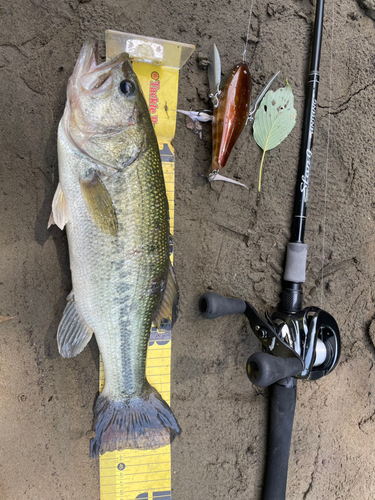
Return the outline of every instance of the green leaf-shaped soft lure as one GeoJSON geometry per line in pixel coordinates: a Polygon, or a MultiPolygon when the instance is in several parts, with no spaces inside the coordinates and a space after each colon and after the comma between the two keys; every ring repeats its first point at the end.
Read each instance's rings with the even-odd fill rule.
{"type": "Polygon", "coordinates": [[[258,193],[261,189],[261,181],[263,164],[266,151],[274,148],[280,144],[289,134],[295,125],[297,112],[294,108],[294,97],[291,88],[287,81],[286,88],[281,88],[276,91],[268,91],[261,103],[259,108],[255,115],[253,130],[254,138],[257,143],[263,150],[259,174],[259,178],[258,193]]]}

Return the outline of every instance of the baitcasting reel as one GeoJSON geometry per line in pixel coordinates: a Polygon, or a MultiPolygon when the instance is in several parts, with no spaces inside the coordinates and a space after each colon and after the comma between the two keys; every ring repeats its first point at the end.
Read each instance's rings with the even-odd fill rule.
{"type": "Polygon", "coordinates": [[[338,326],[334,318],[328,313],[316,307],[308,307],[296,313],[275,312],[271,318],[266,311],[266,319],[263,319],[249,303],[239,299],[230,299],[214,293],[205,293],[199,301],[199,310],[205,318],[212,319],[229,314],[244,313],[249,320],[251,328],[263,346],[263,352],[251,355],[247,362],[247,374],[252,383],[260,387],[266,387],[276,383],[283,385],[288,385],[296,383],[291,378],[310,380],[316,380],[330,373],[336,366],[340,357],[341,345],[338,326]]]}

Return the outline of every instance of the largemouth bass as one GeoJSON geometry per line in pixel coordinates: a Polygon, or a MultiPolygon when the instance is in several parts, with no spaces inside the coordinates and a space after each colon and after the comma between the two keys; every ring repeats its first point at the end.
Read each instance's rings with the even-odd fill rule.
{"type": "Polygon", "coordinates": [[[74,357],[82,351],[94,333],[102,356],[105,374],[105,386],[94,407],[93,429],[97,435],[91,440],[91,457],[109,451],[131,448],[155,448],[169,444],[181,430],[169,406],[148,382],[145,375],[146,355],[152,321],[175,317],[177,306],[177,287],[169,256],[169,234],[168,205],[158,145],[146,102],[127,54],[123,53],[108,62],[97,64],[97,43],[91,39],[83,46],[68,85],[66,106],[58,131],[59,184],[54,197],[50,221],[67,230],[73,289],[70,295],[57,334],[59,351],[63,357],[74,357]]]}

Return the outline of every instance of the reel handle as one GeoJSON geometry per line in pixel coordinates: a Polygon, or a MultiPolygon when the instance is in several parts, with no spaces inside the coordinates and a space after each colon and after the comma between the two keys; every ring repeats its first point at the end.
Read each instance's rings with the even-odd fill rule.
{"type": "Polygon", "coordinates": [[[248,359],[246,369],[248,377],[253,384],[259,387],[267,387],[283,379],[298,375],[303,371],[303,365],[299,359],[295,357],[291,358],[287,358],[277,357],[263,352],[259,352],[251,355],[248,359]]]}
{"type": "Polygon", "coordinates": [[[199,310],[203,317],[207,319],[214,319],[223,316],[233,314],[242,314],[245,312],[247,305],[244,300],[238,299],[233,299],[227,298],[216,293],[208,292],[201,296],[199,303],[199,310]]]}

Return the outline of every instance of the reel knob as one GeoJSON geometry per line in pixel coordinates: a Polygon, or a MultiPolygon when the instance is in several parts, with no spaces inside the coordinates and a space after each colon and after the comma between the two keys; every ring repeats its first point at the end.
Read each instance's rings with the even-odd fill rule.
{"type": "Polygon", "coordinates": [[[245,312],[247,305],[243,300],[239,299],[233,299],[225,297],[216,293],[208,292],[201,296],[199,303],[199,310],[203,317],[207,319],[214,319],[223,316],[233,314],[242,314],[245,312]]]}
{"type": "Polygon", "coordinates": [[[259,387],[267,387],[283,379],[298,375],[303,371],[303,365],[301,360],[295,357],[285,358],[278,357],[262,352],[264,353],[255,353],[248,358],[246,368],[247,376],[253,384],[259,387]]]}

